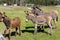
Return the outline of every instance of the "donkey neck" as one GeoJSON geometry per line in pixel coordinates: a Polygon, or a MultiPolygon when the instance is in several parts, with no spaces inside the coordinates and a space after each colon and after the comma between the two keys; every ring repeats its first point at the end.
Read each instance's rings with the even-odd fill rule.
{"type": "Polygon", "coordinates": [[[4,17],[3,19],[3,23],[5,21],[9,21],[9,18],[8,17],[4,17]]]}
{"type": "Polygon", "coordinates": [[[3,18],[3,22],[8,30],[9,27],[10,25],[10,19],[8,17],[4,17],[6,18],[3,18]]]}
{"type": "Polygon", "coordinates": [[[34,24],[36,21],[36,17],[35,16],[31,16],[31,19],[30,19],[34,24]]]}

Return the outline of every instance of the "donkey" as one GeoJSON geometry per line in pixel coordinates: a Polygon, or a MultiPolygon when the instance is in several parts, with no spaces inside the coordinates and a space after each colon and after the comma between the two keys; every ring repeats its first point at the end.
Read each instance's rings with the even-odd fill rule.
{"type": "Polygon", "coordinates": [[[39,16],[37,15],[42,15],[43,13],[44,12],[40,9],[37,8],[39,7],[34,6],[33,5],[32,10],[31,12],[36,15],[39,16]]]}
{"type": "Polygon", "coordinates": [[[58,16],[58,12],[55,10],[50,10],[52,11],[44,12],[44,15],[48,15],[51,16],[54,22],[54,27],[52,28],[57,28],[58,16]]]}
{"type": "MultiPolygon", "coordinates": [[[[52,24],[51,26],[52,17],[47,15],[43,15],[37,16],[27,11],[27,12],[24,13],[28,16],[26,16],[26,21],[31,20],[35,25],[34,35],[35,34],[37,33],[37,25],[40,24],[41,26],[42,27],[45,23],[49,25],[49,33],[52,34],[51,31],[52,33],[52,24]]],[[[44,27],[43,28],[44,30],[44,27]]]]}
{"type": "Polygon", "coordinates": [[[38,15],[48,15],[51,16],[54,22],[54,26],[55,26],[54,28],[56,28],[57,27],[57,21],[58,21],[58,12],[56,10],[52,10],[47,12],[43,12],[43,11],[39,10],[39,7],[36,6],[36,7],[33,7],[31,12],[34,14],[38,16],[38,15]],[[38,10],[37,10],[38,9],[38,10]]]}
{"type": "Polygon", "coordinates": [[[20,31],[21,21],[19,17],[16,17],[12,19],[8,18],[5,14],[5,12],[2,13],[3,23],[5,24],[6,28],[4,31],[4,34],[5,36],[7,29],[9,32],[8,31],[9,35],[9,40],[10,40],[11,33],[11,29],[15,28],[16,30],[15,37],[17,33],[17,29],[19,29],[19,35],[21,35],[21,29],[20,31]]]}

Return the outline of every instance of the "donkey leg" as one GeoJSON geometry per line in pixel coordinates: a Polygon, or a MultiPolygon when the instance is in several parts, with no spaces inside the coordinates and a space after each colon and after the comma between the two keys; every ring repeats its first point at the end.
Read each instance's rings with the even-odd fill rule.
{"type": "Polygon", "coordinates": [[[52,27],[50,23],[48,24],[49,26],[49,31],[48,31],[51,36],[52,34],[52,27]]]}
{"type": "Polygon", "coordinates": [[[53,19],[54,23],[53,28],[54,30],[57,26],[57,23],[56,19],[53,19]]]}
{"type": "Polygon", "coordinates": [[[38,33],[37,32],[37,24],[35,24],[35,27],[34,34],[38,33]]]}
{"type": "Polygon", "coordinates": [[[41,30],[44,30],[44,25],[42,25],[40,26],[41,30]]]}
{"type": "Polygon", "coordinates": [[[42,24],[40,27],[42,31],[42,24]]]}
{"type": "Polygon", "coordinates": [[[55,24],[55,28],[57,28],[57,22],[58,21],[54,20],[55,24]]]}
{"type": "Polygon", "coordinates": [[[11,33],[11,29],[9,27],[9,35],[8,39],[10,40],[11,33]]]}
{"type": "Polygon", "coordinates": [[[5,28],[4,33],[4,37],[6,34],[7,28],[6,30],[5,28]]]}
{"type": "Polygon", "coordinates": [[[19,37],[21,34],[20,25],[19,28],[19,37]]]}
{"type": "Polygon", "coordinates": [[[42,27],[44,32],[44,25],[42,27]]]}
{"type": "Polygon", "coordinates": [[[16,36],[18,28],[16,26],[15,30],[16,28],[15,36],[16,36]]]}

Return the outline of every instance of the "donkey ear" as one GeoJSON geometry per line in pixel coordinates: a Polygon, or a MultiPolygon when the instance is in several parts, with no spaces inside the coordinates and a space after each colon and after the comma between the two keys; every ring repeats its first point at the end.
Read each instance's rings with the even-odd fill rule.
{"type": "Polygon", "coordinates": [[[27,12],[28,11],[24,11],[26,15],[27,12]]]}
{"type": "Polygon", "coordinates": [[[24,12],[26,12],[25,10],[24,12]]]}
{"type": "Polygon", "coordinates": [[[0,13],[1,15],[1,11],[0,13]]]}
{"type": "Polygon", "coordinates": [[[25,13],[29,11],[24,11],[25,13]]]}
{"type": "Polygon", "coordinates": [[[2,13],[5,14],[5,12],[2,13]]]}
{"type": "Polygon", "coordinates": [[[1,16],[2,14],[2,12],[0,12],[1,16]]]}
{"type": "Polygon", "coordinates": [[[25,14],[29,15],[28,11],[24,11],[25,13],[25,14]]]}

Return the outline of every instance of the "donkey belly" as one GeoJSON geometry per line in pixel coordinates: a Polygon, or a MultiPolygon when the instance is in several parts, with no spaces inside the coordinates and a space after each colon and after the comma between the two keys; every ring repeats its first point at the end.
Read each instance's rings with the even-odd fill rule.
{"type": "Polygon", "coordinates": [[[19,26],[20,24],[12,24],[12,28],[20,27],[19,26]]]}
{"type": "Polygon", "coordinates": [[[12,25],[12,28],[16,28],[18,26],[16,25],[12,25]]]}
{"type": "Polygon", "coordinates": [[[37,24],[38,23],[39,24],[43,24],[47,21],[44,19],[42,20],[38,20],[37,24]]]}
{"type": "Polygon", "coordinates": [[[44,21],[39,21],[38,24],[44,24],[46,22],[44,21]]]}

